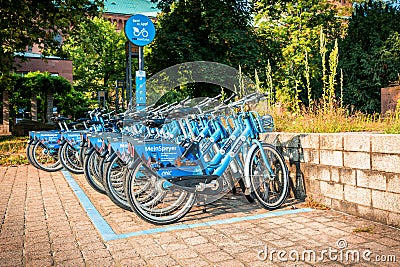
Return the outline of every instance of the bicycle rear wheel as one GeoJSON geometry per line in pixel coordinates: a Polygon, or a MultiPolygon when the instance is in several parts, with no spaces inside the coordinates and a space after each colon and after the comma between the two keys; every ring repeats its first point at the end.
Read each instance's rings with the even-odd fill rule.
{"type": "Polygon", "coordinates": [[[125,193],[133,211],[144,220],[153,224],[161,225],[175,223],[187,214],[193,206],[196,198],[195,193],[188,192],[179,187],[172,184],[158,176],[139,159],[133,165],[133,167],[126,178],[125,185],[125,193]]]}
{"type": "Polygon", "coordinates": [[[276,148],[269,144],[262,144],[262,148],[267,160],[266,162],[259,147],[254,150],[250,158],[250,179],[253,193],[261,206],[269,210],[277,209],[283,204],[287,197],[289,189],[289,175],[287,167],[283,157],[276,149],[276,148]]]}

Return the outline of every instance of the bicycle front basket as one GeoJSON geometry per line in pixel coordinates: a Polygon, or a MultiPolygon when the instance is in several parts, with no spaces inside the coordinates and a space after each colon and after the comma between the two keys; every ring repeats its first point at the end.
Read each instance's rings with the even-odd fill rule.
{"type": "Polygon", "coordinates": [[[260,133],[272,132],[274,129],[274,120],[272,116],[270,115],[265,115],[260,118],[260,133]]]}

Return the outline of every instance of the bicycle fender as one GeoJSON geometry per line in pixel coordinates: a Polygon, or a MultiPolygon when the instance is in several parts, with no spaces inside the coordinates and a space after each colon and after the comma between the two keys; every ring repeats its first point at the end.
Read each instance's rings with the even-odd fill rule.
{"type": "Polygon", "coordinates": [[[92,147],[91,147],[85,151],[85,155],[89,155],[91,152],[92,154],[92,152],[94,149],[93,145],[92,147]]]}
{"type": "Polygon", "coordinates": [[[259,146],[260,145],[256,143],[252,145],[248,151],[248,152],[245,159],[244,174],[244,182],[246,189],[245,194],[248,195],[251,193],[251,189],[250,174],[250,167],[251,169],[250,163],[251,165],[250,160],[251,156],[254,152],[259,146]]]}
{"type": "Polygon", "coordinates": [[[68,141],[64,138],[62,138],[59,143],[60,147],[66,143],[68,141]]]}

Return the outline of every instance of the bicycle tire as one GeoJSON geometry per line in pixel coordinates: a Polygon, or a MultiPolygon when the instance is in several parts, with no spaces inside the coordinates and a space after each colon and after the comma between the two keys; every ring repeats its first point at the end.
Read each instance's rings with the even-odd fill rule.
{"type": "Polygon", "coordinates": [[[104,166],[103,185],[106,193],[113,203],[122,208],[131,211],[131,207],[128,202],[124,191],[124,183],[126,174],[128,170],[126,165],[120,160],[114,152],[106,162],[104,166]]]}
{"type": "Polygon", "coordinates": [[[58,156],[58,151],[51,149],[49,149],[46,145],[39,141],[37,141],[33,146],[32,150],[31,151],[31,158],[34,163],[33,165],[42,170],[49,172],[55,172],[61,170],[63,167],[58,156]]]}
{"type": "Polygon", "coordinates": [[[82,165],[82,169],[83,168],[83,164],[85,157],[86,151],[87,153],[88,148],[86,144],[83,144],[80,149],[79,152],[79,159],[82,165]]]}
{"type": "Polygon", "coordinates": [[[194,206],[197,194],[185,191],[178,187],[171,184],[168,188],[164,188],[164,184],[165,180],[159,177],[151,170],[139,159],[133,164],[133,168],[129,171],[132,172],[127,177],[125,184],[125,193],[132,209],[139,217],[148,222],[153,224],[160,225],[175,223],[185,216],[191,209],[194,206]],[[135,189],[141,189],[140,181],[145,182],[143,186],[148,186],[148,181],[154,181],[153,186],[149,190],[151,194],[158,190],[158,196],[164,194],[163,199],[160,199],[149,205],[150,202],[144,202],[139,198],[146,192],[142,192],[142,195],[136,194],[135,189]],[[173,197],[175,192],[177,192],[177,197],[164,207],[163,201],[172,197],[173,197]],[[153,190],[155,187],[157,190],[153,190]]]}
{"type": "Polygon", "coordinates": [[[58,156],[64,168],[71,172],[75,174],[82,174],[84,173],[82,164],[81,163],[79,159],[79,151],[68,143],[69,142],[64,142],[60,147],[58,152],[58,156]]]}
{"type": "Polygon", "coordinates": [[[106,194],[105,190],[103,186],[102,179],[99,175],[98,168],[98,160],[99,156],[97,151],[93,148],[90,148],[86,153],[84,157],[83,168],[85,178],[89,185],[96,191],[103,194],[106,194]]]}
{"type": "Polygon", "coordinates": [[[264,152],[268,158],[268,163],[273,174],[271,174],[261,154],[260,148],[258,147],[254,150],[250,158],[250,180],[252,188],[252,192],[256,198],[258,203],[264,208],[271,210],[279,208],[285,201],[287,197],[289,189],[289,174],[287,166],[283,157],[275,147],[269,144],[263,143],[262,146],[264,152]]]}
{"type": "Polygon", "coordinates": [[[31,140],[27,143],[26,150],[26,154],[28,162],[33,166],[37,168],[40,168],[33,159],[33,149],[34,145],[39,141],[36,140],[31,140]]]}
{"type": "Polygon", "coordinates": [[[99,155],[99,159],[98,163],[99,167],[98,166],[99,174],[99,175],[101,178],[103,182],[105,178],[105,164],[107,163],[109,155],[108,151],[107,154],[100,156],[100,153],[99,155]]]}
{"type": "MultiPolygon", "coordinates": [[[[255,202],[255,198],[256,198],[254,194],[254,192],[252,192],[248,195],[244,195],[246,199],[249,203],[253,203],[255,202]]],[[[238,181],[239,186],[244,194],[246,192],[246,188],[244,183],[243,178],[242,178],[238,180],[238,181]]]]}

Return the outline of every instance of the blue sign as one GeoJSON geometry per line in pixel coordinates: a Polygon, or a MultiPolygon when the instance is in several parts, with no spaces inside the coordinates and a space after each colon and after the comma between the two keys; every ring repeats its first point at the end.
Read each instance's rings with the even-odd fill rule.
{"type": "Polygon", "coordinates": [[[136,14],[128,19],[125,25],[125,34],[129,41],[138,46],[143,46],[147,45],[152,42],[155,36],[155,28],[153,22],[146,16],[140,14],[136,14]]]}
{"type": "Polygon", "coordinates": [[[141,110],[142,109],[146,106],[146,75],[145,71],[139,70],[140,71],[136,71],[136,100],[137,110],[141,110]]]}

